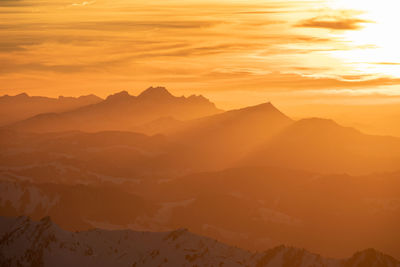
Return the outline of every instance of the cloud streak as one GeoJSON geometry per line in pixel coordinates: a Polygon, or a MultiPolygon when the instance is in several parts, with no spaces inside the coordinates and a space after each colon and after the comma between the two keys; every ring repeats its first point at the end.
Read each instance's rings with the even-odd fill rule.
{"type": "Polygon", "coordinates": [[[370,21],[354,18],[349,18],[337,16],[331,16],[327,17],[316,17],[301,21],[300,23],[296,24],[296,27],[320,28],[323,28],[333,30],[357,30],[361,28],[363,24],[367,23],[371,23],[370,21]]]}
{"type": "MultiPolygon", "coordinates": [[[[183,1],[137,1],[117,0],[112,2],[103,0],[90,1],[40,0],[0,0],[0,73],[1,89],[14,88],[26,91],[41,88],[44,94],[53,90],[82,90],[94,87],[94,93],[101,94],[111,88],[126,89],[155,83],[180,88],[192,88],[190,93],[203,90],[238,90],[245,87],[248,91],[295,90],[336,88],[356,88],[397,85],[399,80],[369,73],[365,77],[353,69],[352,64],[334,56],[335,52],[350,52],[356,46],[344,39],[344,34],[358,32],[363,26],[368,27],[370,21],[358,18],[358,12],[315,9],[316,5],[326,0],[304,1],[223,1],[219,2],[194,0],[183,1]],[[66,77],[73,86],[69,89],[58,82],[66,77]],[[98,82],[100,72],[102,82],[98,82]]],[[[396,68],[398,63],[387,58],[372,61],[368,64],[384,68],[396,68]]],[[[60,91],[56,94],[74,94],[60,91]]]]}

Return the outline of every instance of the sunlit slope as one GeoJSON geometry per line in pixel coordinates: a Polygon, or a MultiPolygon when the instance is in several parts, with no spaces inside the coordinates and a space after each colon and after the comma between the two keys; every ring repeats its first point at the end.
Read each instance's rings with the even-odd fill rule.
{"type": "MultiPolygon", "coordinates": [[[[88,131],[100,128],[129,128],[163,134],[165,143],[154,143],[153,148],[160,144],[161,149],[158,154],[144,152],[140,149],[127,149],[124,142],[135,135],[126,133],[109,132],[104,136],[106,149],[88,151],[85,147],[92,137],[100,142],[96,145],[101,145],[101,138],[92,133],[81,139],[86,134],[72,135],[71,146],[65,145],[56,149],[58,154],[67,153],[70,148],[75,147],[80,159],[92,161],[92,166],[98,165],[100,169],[115,164],[122,168],[112,168],[106,172],[128,173],[133,174],[130,170],[141,170],[135,174],[159,172],[159,174],[184,173],[215,170],[238,166],[274,166],[326,173],[339,173],[362,174],[385,171],[397,171],[400,165],[400,138],[367,135],[352,128],[343,127],[330,120],[312,118],[298,121],[294,121],[278,110],[270,103],[224,112],[214,109],[218,114],[191,120],[179,121],[172,117],[162,117],[162,112],[172,110],[161,108],[158,113],[142,114],[146,112],[121,112],[121,105],[109,104],[107,100],[99,104],[90,106],[68,113],[49,115],[43,115],[45,119],[36,121],[40,116],[13,126],[17,131],[40,130],[55,131],[69,128],[76,130],[82,127],[88,131]],[[94,119],[83,123],[81,115],[82,110],[94,119]],[[118,114],[128,114],[122,120],[129,119],[130,122],[122,123],[118,114]],[[69,124],[65,118],[72,115],[76,119],[73,123],[69,124]],[[108,158],[111,153],[117,156],[110,163],[108,158]],[[100,112],[106,104],[105,113],[100,112]],[[108,144],[109,140],[114,140],[114,144],[108,144]],[[154,120],[145,124],[140,122],[154,120]],[[120,136],[122,144],[118,144],[120,136]]],[[[173,99],[175,110],[191,109],[193,104],[181,104],[189,100],[169,96],[168,99],[173,99]]],[[[24,144],[28,147],[47,135],[30,136],[24,144]]],[[[153,90],[148,105],[153,106],[157,103],[153,90]]],[[[45,139],[39,150],[46,148],[55,153],[45,139]]],[[[130,99],[125,107],[140,107],[146,110],[142,104],[132,104],[130,99]]],[[[53,137],[56,142],[67,139],[60,134],[53,137]]],[[[163,99],[168,92],[157,89],[163,99]]],[[[37,149],[30,152],[33,160],[37,149]]],[[[121,100],[118,96],[118,101],[125,103],[126,95],[121,100]]],[[[129,97],[137,101],[141,97],[129,97]]],[[[11,134],[12,139],[18,137],[11,134]]]]}
{"type": "Polygon", "coordinates": [[[326,173],[351,173],[356,174],[380,171],[389,171],[398,170],[400,165],[400,138],[366,135],[352,128],[343,127],[330,120],[312,118],[297,121],[261,147],[245,160],[245,165],[272,166],[288,167],[326,173]]]}
{"type": "Polygon", "coordinates": [[[207,165],[219,168],[228,166],[251,151],[271,138],[293,122],[290,118],[283,114],[270,103],[266,103],[260,105],[234,110],[188,122],[173,132],[167,134],[172,140],[183,144],[187,147],[190,154],[198,159],[199,163],[203,162],[207,165]]]}

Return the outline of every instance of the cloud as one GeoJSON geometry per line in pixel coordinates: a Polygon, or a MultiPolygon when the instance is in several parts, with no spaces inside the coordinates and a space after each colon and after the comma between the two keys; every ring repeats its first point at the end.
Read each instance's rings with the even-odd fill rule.
{"type": "Polygon", "coordinates": [[[96,1],[84,1],[80,3],[73,3],[72,6],[76,7],[76,6],[80,7],[78,6],[86,6],[94,4],[96,1]]]}
{"type": "MultiPolygon", "coordinates": [[[[356,11],[321,10],[309,1],[223,1],[218,3],[211,1],[191,0],[186,2],[158,0],[152,1],[138,0],[132,1],[124,0],[110,1],[92,0],[0,0],[0,17],[6,19],[0,20],[0,79],[2,87],[19,85],[26,90],[34,87],[49,90],[54,87],[50,80],[57,84],[65,77],[75,85],[74,89],[63,86],[64,90],[76,90],[99,86],[98,91],[108,87],[138,86],[148,82],[156,82],[160,84],[219,91],[245,88],[249,91],[271,91],[296,92],[300,90],[347,89],[400,84],[398,79],[372,77],[345,77],[345,73],[356,73],[331,51],[348,51],[355,48],[355,44],[342,40],[343,30],[356,30],[368,22],[356,11]],[[335,36],[329,31],[316,31],[308,28],[336,29],[335,36]],[[92,84],[88,82],[82,83],[83,77],[93,77],[92,84]],[[106,85],[97,81],[99,76],[110,82],[106,85]],[[115,86],[113,79],[121,79],[115,86]]],[[[382,58],[380,63],[365,63],[385,65],[396,65],[395,60],[382,58]]]]}
{"type": "Polygon", "coordinates": [[[383,65],[390,65],[395,66],[400,65],[400,63],[396,62],[375,62],[377,63],[372,63],[370,64],[383,65]]]}
{"type": "Polygon", "coordinates": [[[12,62],[4,60],[0,60],[0,74],[12,73],[25,72],[46,72],[69,73],[80,72],[88,68],[86,66],[76,65],[53,65],[49,66],[42,63],[27,63],[19,64],[12,62]]]}
{"type": "Polygon", "coordinates": [[[362,28],[361,24],[366,23],[370,23],[371,21],[364,20],[355,18],[351,18],[339,16],[333,16],[319,17],[320,16],[301,21],[300,23],[296,24],[296,27],[320,28],[323,28],[333,30],[356,30],[362,28]]]}
{"type": "Polygon", "coordinates": [[[45,28],[49,30],[89,30],[118,32],[126,32],[132,30],[143,30],[166,29],[178,30],[208,28],[221,23],[220,21],[200,21],[190,20],[174,21],[170,20],[166,21],[159,20],[155,21],[128,21],[130,20],[120,21],[117,20],[113,21],[103,21],[81,22],[50,23],[18,23],[10,24],[0,23],[0,29],[5,30],[41,30],[45,28]]]}
{"type": "Polygon", "coordinates": [[[27,6],[31,6],[34,5],[30,2],[27,2],[19,0],[0,0],[0,7],[14,7],[27,6]]]}
{"type": "MultiPolygon", "coordinates": [[[[22,51],[27,50],[22,46],[25,44],[11,42],[7,41],[9,42],[5,41],[7,42],[0,42],[0,53],[6,52],[4,53],[18,51],[22,51]]],[[[27,45],[26,43],[25,45],[27,45]]]]}
{"type": "Polygon", "coordinates": [[[54,1],[32,0],[0,0],[0,7],[28,7],[48,5],[54,4],[54,1]]]}
{"type": "Polygon", "coordinates": [[[382,86],[400,85],[400,78],[382,77],[378,77],[369,75],[349,76],[320,76],[304,75],[297,73],[290,73],[272,72],[265,75],[254,75],[254,72],[248,74],[234,70],[225,70],[217,69],[209,73],[209,78],[231,80],[238,86],[246,86],[249,88],[259,88],[257,89],[267,88],[272,91],[279,90],[289,91],[306,90],[316,90],[339,89],[358,89],[382,86]]]}

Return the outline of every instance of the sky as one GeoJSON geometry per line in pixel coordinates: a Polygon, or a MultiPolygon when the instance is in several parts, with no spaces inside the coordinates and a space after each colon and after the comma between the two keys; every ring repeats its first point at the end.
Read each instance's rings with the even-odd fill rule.
{"type": "Polygon", "coordinates": [[[320,104],[326,103],[375,104],[400,103],[400,39],[396,29],[400,23],[400,2],[396,0],[311,0],[307,1],[243,0],[184,0],[146,0],[86,0],[0,0],[0,93],[13,95],[23,92],[33,95],[60,96],[76,96],[94,93],[102,97],[123,90],[136,94],[150,86],[165,86],[176,95],[202,94],[214,101],[221,108],[228,109],[269,101],[277,102],[284,105],[313,103],[320,104]]]}

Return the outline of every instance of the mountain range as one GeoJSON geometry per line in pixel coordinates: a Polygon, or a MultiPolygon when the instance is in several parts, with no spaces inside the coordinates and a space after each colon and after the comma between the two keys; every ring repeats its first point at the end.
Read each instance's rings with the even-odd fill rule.
{"type": "Polygon", "coordinates": [[[193,234],[184,229],[180,229],[169,232],[136,232],[127,230],[109,231],[98,229],[74,233],[63,230],[53,223],[48,216],[37,222],[26,217],[12,218],[0,217],[0,266],[7,266],[100,266],[252,266],[256,267],[271,266],[307,266],[330,267],[357,267],[361,266],[394,267],[400,266],[400,262],[390,256],[371,249],[358,252],[349,258],[343,259],[337,259],[325,258],[302,249],[280,246],[263,252],[253,253],[242,249],[229,246],[212,239],[193,234]]]}
{"type": "Polygon", "coordinates": [[[137,128],[141,128],[143,124],[147,124],[164,117],[173,117],[177,120],[183,120],[192,119],[222,112],[215,105],[201,95],[198,96],[194,95],[187,97],[175,97],[163,87],[150,87],[137,96],[132,96],[126,90],[109,96],[104,101],[65,112],[39,114],[23,121],[11,125],[12,128],[25,131],[42,132],[49,132],[79,130],[92,132],[112,130],[125,131],[131,131],[137,128]]]}
{"type": "Polygon", "coordinates": [[[99,103],[104,100],[94,95],[81,96],[76,98],[74,97],[65,97],[61,96],[57,98],[52,98],[40,96],[29,96],[25,93],[24,93],[13,96],[5,95],[0,97],[0,126],[2,126],[20,121],[42,113],[54,113],[70,111],[85,106],[99,103]]]}
{"type": "MultiPolygon", "coordinates": [[[[30,216],[36,220],[49,215],[63,229],[70,231],[81,231],[93,228],[168,231],[179,228],[189,228],[194,233],[218,239],[230,245],[252,250],[265,250],[280,244],[288,244],[333,257],[343,258],[360,249],[372,247],[396,257],[400,256],[398,226],[400,218],[400,138],[368,135],[353,128],[344,127],[331,120],[319,118],[291,119],[270,102],[234,110],[222,111],[202,96],[175,97],[163,87],[147,89],[136,97],[123,92],[76,107],[65,110],[62,104],[45,113],[35,107],[30,110],[32,117],[14,121],[0,128],[0,216],[30,216]]],[[[26,101],[14,102],[14,109],[23,110],[26,101]]],[[[37,99],[41,98],[22,95],[3,99],[37,99]]]]}
{"type": "MultiPolygon", "coordinates": [[[[380,136],[366,135],[355,129],[341,126],[331,120],[316,118],[303,119],[296,121],[288,117],[270,103],[247,107],[238,110],[222,111],[203,96],[175,97],[162,87],[151,87],[137,96],[132,96],[125,92],[117,93],[98,103],[89,105],[65,112],[40,114],[24,120],[2,127],[9,131],[41,133],[48,137],[51,132],[56,133],[84,131],[88,133],[74,134],[70,138],[86,135],[93,133],[94,140],[103,134],[105,139],[116,138],[120,135],[129,136],[116,132],[127,131],[150,135],[162,135],[169,144],[155,158],[139,150],[128,150],[120,146],[111,148],[114,153],[118,152],[120,157],[116,164],[128,163],[131,158],[140,165],[120,166],[118,170],[129,169],[143,170],[141,174],[156,170],[160,173],[175,172],[182,173],[219,170],[239,166],[272,166],[306,170],[311,172],[365,174],[373,172],[396,171],[400,165],[400,138],[380,136]]],[[[29,141],[24,143],[25,148],[30,146],[29,141]]]]}
{"type": "Polygon", "coordinates": [[[185,227],[190,228],[194,233],[215,238],[231,245],[235,245],[252,250],[264,250],[280,244],[288,244],[335,257],[342,257],[366,247],[372,247],[396,257],[400,255],[398,224],[400,217],[400,184],[399,173],[370,175],[366,176],[324,175],[295,170],[253,167],[228,169],[223,171],[198,173],[166,179],[152,177],[141,179],[129,176],[106,175],[102,170],[90,171],[79,166],[62,163],[49,162],[45,164],[29,165],[25,167],[0,168],[0,208],[2,216],[13,216],[26,215],[36,219],[49,216],[63,228],[72,231],[94,228],[163,231],[185,227]],[[342,242],[345,235],[347,242],[342,242]]]}

